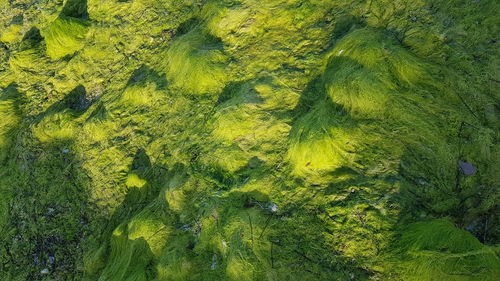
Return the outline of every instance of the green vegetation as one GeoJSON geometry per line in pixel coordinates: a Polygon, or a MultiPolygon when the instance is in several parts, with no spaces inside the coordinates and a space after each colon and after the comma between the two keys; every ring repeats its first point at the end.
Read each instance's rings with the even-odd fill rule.
{"type": "Polygon", "coordinates": [[[30,0],[0,1],[0,229],[0,280],[132,280],[404,280],[435,281],[496,280],[500,274],[499,244],[500,236],[498,205],[500,193],[499,97],[499,1],[355,0],[77,0],[55,1],[30,0]]]}
{"type": "Polygon", "coordinates": [[[82,48],[84,44],[84,40],[87,29],[84,23],[75,19],[60,17],[53,22],[42,32],[46,45],[47,51],[47,55],[54,59],[59,59],[67,55],[70,55],[82,48]]]}
{"type": "Polygon", "coordinates": [[[444,220],[435,220],[428,222],[421,222],[411,225],[408,230],[404,232],[399,242],[404,256],[400,257],[404,262],[400,265],[405,280],[419,280],[423,279],[428,280],[495,280],[499,273],[498,262],[498,258],[493,249],[482,244],[469,233],[463,230],[458,229],[448,221],[444,220]]]}

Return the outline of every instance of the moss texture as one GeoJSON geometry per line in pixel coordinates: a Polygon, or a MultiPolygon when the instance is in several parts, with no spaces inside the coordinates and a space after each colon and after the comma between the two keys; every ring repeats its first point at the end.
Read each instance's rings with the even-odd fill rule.
{"type": "Polygon", "coordinates": [[[498,1],[356,0],[57,0],[0,1],[0,229],[0,280],[86,280],[90,281],[189,280],[402,280],[435,281],[498,280],[500,264],[498,246],[500,235],[498,207],[500,194],[499,97],[498,1]],[[467,174],[461,166],[472,164],[475,172],[467,174]]]}

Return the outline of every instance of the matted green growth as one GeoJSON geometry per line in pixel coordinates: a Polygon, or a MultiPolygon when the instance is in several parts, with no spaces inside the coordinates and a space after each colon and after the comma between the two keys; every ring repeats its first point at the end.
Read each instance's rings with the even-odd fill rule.
{"type": "Polygon", "coordinates": [[[331,65],[324,75],[326,90],[333,102],[341,105],[353,116],[381,117],[388,108],[392,88],[379,79],[381,73],[363,66],[356,61],[348,58],[339,57],[331,60],[331,65]]]}
{"type": "Polygon", "coordinates": [[[397,163],[404,152],[403,144],[413,144],[417,147],[424,147],[418,151],[442,168],[439,177],[449,179],[452,150],[446,143],[446,138],[451,129],[436,130],[438,126],[443,126],[440,119],[429,117],[437,112],[449,110],[448,101],[457,101],[448,96],[447,92],[437,92],[437,82],[432,75],[436,72],[435,67],[417,58],[397,44],[396,40],[375,29],[360,29],[348,34],[338,42],[329,56],[324,73],[319,78],[317,84],[304,94],[310,101],[309,111],[298,119],[290,136],[291,141],[288,156],[298,174],[304,174],[306,170],[331,171],[348,163],[354,167],[366,169],[371,173],[381,169],[372,167],[378,161],[384,162],[390,166],[385,168],[395,172],[397,163]],[[436,104],[429,103],[421,96],[433,96],[437,98],[436,104]],[[356,155],[346,162],[345,155],[356,155]],[[428,153],[430,146],[436,150],[432,153],[428,153]],[[412,125],[414,130],[402,129],[412,125]],[[392,138],[391,143],[383,138],[392,138]]]}
{"type": "Polygon", "coordinates": [[[191,242],[191,237],[185,235],[176,239],[174,243],[166,244],[165,253],[156,266],[157,273],[157,277],[155,280],[159,281],[168,280],[178,280],[187,281],[191,279],[199,279],[203,269],[194,264],[194,263],[190,256],[185,254],[186,250],[189,246],[191,242]]]}
{"type": "Polygon", "coordinates": [[[147,265],[152,260],[152,254],[145,238],[147,237],[140,237],[136,239],[129,239],[127,231],[127,226],[125,223],[115,230],[111,239],[111,252],[110,257],[113,261],[113,263],[109,263],[100,276],[100,280],[136,280],[144,281],[151,280],[148,278],[147,265]]]}
{"type": "Polygon", "coordinates": [[[217,107],[217,111],[214,115],[214,137],[224,141],[225,144],[230,144],[237,140],[247,139],[248,143],[252,138],[256,141],[265,139],[266,135],[274,137],[277,141],[288,132],[288,125],[281,123],[279,119],[265,110],[274,110],[276,111],[289,108],[290,104],[289,100],[297,97],[287,91],[277,87],[273,88],[272,84],[258,81],[246,82],[239,86],[233,88],[227,89],[226,96],[218,99],[229,98],[217,107]]]}
{"type": "Polygon", "coordinates": [[[147,182],[146,180],[142,179],[136,174],[134,173],[132,173],[128,175],[126,179],[126,183],[127,187],[132,188],[142,188],[147,182]]]}
{"type": "Polygon", "coordinates": [[[74,116],[69,112],[62,112],[49,115],[40,122],[33,127],[33,135],[43,142],[64,142],[72,140],[76,137],[79,132],[77,124],[74,123],[74,116]]]}
{"type": "Polygon", "coordinates": [[[334,21],[328,11],[332,11],[337,1],[287,1],[283,0],[269,1],[243,0],[236,4],[232,1],[214,1],[207,4],[202,11],[203,18],[207,25],[207,31],[224,41],[225,51],[243,67],[235,69],[242,76],[248,78],[255,78],[258,73],[272,73],[284,81],[287,86],[302,88],[307,81],[320,70],[323,54],[331,44],[334,21]],[[294,75],[295,70],[303,73],[301,75],[294,75]]]}
{"type": "Polygon", "coordinates": [[[12,43],[12,42],[20,40],[22,37],[21,31],[22,25],[14,24],[13,24],[3,30],[0,34],[0,40],[1,42],[12,43]]]}
{"type": "MultiPolygon", "coordinates": [[[[163,254],[168,243],[169,236],[173,230],[171,226],[172,220],[171,210],[168,210],[168,206],[163,199],[161,195],[142,208],[134,215],[121,224],[114,230],[111,238],[110,253],[105,262],[106,266],[100,275],[100,280],[152,280],[156,273],[154,269],[147,265],[157,263],[163,254]]],[[[134,193],[133,188],[150,188],[149,185],[135,174],[130,174],[127,178],[126,185],[132,188],[130,194],[134,193]]],[[[174,176],[170,181],[175,185],[174,181],[178,178],[174,176]]],[[[134,208],[134,206],[123,206],[126,208],[134,208]]],[[[128,203],[136,203],[132,201],[128,203]]]]}
{"type": "Polygon", "coordinates": [[[18,106],[19,106],[19,101],[20,95],[17,91],[13,85],[11,85],[6,89],[0,92],[0,110],[2,117],[0,120],[0,162],[4,161],[4,160],[8,153],[8,148],[12,142],[12,138],[14,137],[14,129],[20,124],[18,124],[21,118],[18,106]]]}
{"type": "MultiPolygon", "coordinates": [[[[14,138],[21,120],[19,109],[19,105],[20,93],[16,90],[15,85],[10,85],[9,87],[1,91],[0,92],[0,110],[1,114],[0,123],[0,165],[5,165],[6,161],[11,150],[11,147],[14,142],[14,138]]],[[[5,223],[8,221],[8,212],[9,200],[11,200],[11,196],[9,188],[9,178],[3,175],[0,179],[0,191],[3,195],[0,199],[0,227],[6,229],[5,223]]]]}
{"type": "Polygon", "coordinates": [[[154,106],[156,104],[158,104],[158,100],[164,97],[164,93],[157,90],[157,84],[150,82],[146,83],[142,83],[137,85],[132,85],[126,88],[122,94],[118,103],[114,106],[117,108],[142,108],[154,106]]]}
{"type": "MultiPolygon", "coordinates": [[[[10,59],[9,62],[12,71],[15,72],[19,76],[23,75],[23,70],[24,71],[29,72],[33,72],[34,70],[42,72],[44,67],[46,67],[48,60],[45,56],[44,58],[40,48],[29,48],[31,49],[24,50],[13,54],[10,59]]],[[[25,74],[24,75],[29,76],[25,74]]]]}
{"type": "Polygon", "coordinates": [[[333,102],[343,105],[353,115],[363,117],[394,118],[386,113],[392,109],[394,100],[413,95],[413,93],[405,93],[405,89],[420,86],[436,85],[431,75],[435,71],[433,66],[417,58],[399,45],[396,40],[380,31],[372,29],[361,29],[350,33],[340,40],[332,51],[326,70],[322,77],[327,91],[333,102]]]}
{"type": "Polygon", "coordinates": [[[258,81],[244,83],[233,89],[226,89],[225,98],[229,98],[218,106],[208,126],[212,129],[210,139],[220,147],[208,152],[202,161],[212,161],[218,164],[222,169],[233,172],[245,166],[253,156],[265,162],[274,162],[278,161],[280,149],[290,129],[289,124],[270,113],[266,110],[280,111],[290,104],[282,102],[295,98],[289,92],[278,87],[273,88],[270,84],[258,81]]]}
{"type": "Polygon", "coordinates": [[[367,1],[345,0],[97,0],[39,1],[35,8],[24,9],[27,0],[0,2],[0,27],[12,26],[12,15],[24,15],[23,29],[36,26],[44,31],[45,41],[35,33],[0,45],[0,86],[16,83],[23,101],[0,100],[0,139],[7,140],[8,152],[0,145],[0,154],[8,155],[0,167],[0,221],[4,230],[0,235],[0,280],[187,280],[426,280],[487,280],[498,265],[483,245],[498,243],[499,232],[496,211],[498,195],[498,117],[495,110],[498,81],[495,0],[468,1],[388,0],[367,1]],[[66,94],[81,84],[86,90],[85,107],[67,103],[66,94]],[[455,226],[432,222],[404,227],[417,220],[452,216],[455,226]],[[457,168],[457,160],[467,160],[477,167],[475,175],[465,176],[457,168]],[[91,28],[85,22],[64,17],[87,17],[84,7],[87,2],[91,28]],[[457,228],[467,229],[481,239],[482,244],[457,228]],[[401,227],[400,243],[392,239],[401,227]],[[447,272],[438,272],[437,264],[447,272]]]}
{"type": "Polygon", "coordinates": [[[398,271],[400,271],[404,280],[416,280],[420,281],[443,280],[457,281],[466,280],[481,280],[490,281],[497,280],[500,273],[500,260],[493,248],[482,244],[473,236],[468,232],[457,228],[450,222],[444,219],[425,222],[421,222],[413,224],[404,229],[400,239],[397,243],[402,250],[402,254],[396,257],[401,260],[396,261],[398,271]]]}
{"type": "Polygon", "coordinates": [[[296,122],[290,134],[291,141],[288,152],[287,157],[294,167],[295,174],[299,175],[316,174],[320,174],[325,171],[332,171],[342,166],[352,163],[354,159],[353,149],[355,144],[359,141],[352,133],[355,129],[355,124],[341,111],[328,101],[324,100],[313,107],[309,112],[296,122]]]}
{"type": "Polygon", "coordinates": [[[61,16],[54,21],[40,32],[45,39],[46,47],[46,54],[55,60],[59,59],[68,55],[72,55],[83,47],[85,43],[84,39],[88,30],[88,25],[84,20],[61,16]]]}
{"type": "Polygon", "coordinates": [[[229,61],[223,51],[221,42],[203,31],[201,27],[195,27],[194,29],[185,34],[175,38],[171,45],[164,55],[166,68],[167,79],[171,80],[174,86],[181,88],[185,92],[194,94],[215,93],[219,92],[224,86],[226,82],[231,79],[231,74],[228,70],[227,66],[229,61]]]}
{"type": "Polygon", "coordinates": [[[234,280],[238,276],[250,280],[254,278],[264,278],[265,274],[270,272],[267,257],[269,245],[265,238],[273,231],[269,228],[265,234],[264,229],[270,226],[266,212],[262,209],[267,207],[268,196],[260,193],[260,189],[267,188],[267,183],[253,184],[245,188],[224,194],[208,189],[207,183],[192,179],[184,185],[176,187],[179,193],[184,193],[183,203],[174,205],[169,201],[168,208],[174,207],[173,211],[180,214],[179,223],[180,227],[172,234],[170,243],[167,243],[157,268],[158,272],[157,280],[234,280]],[[263,200],[261,206],[250,209],[243,207],[247,204],[255,204],[256,200],[263,200]]]}

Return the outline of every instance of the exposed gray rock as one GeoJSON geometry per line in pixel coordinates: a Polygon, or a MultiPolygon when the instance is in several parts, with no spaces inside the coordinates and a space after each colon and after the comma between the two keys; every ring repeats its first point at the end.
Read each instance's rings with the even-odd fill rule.
{"type": "Polygon", "coordinates": [[[474,175],[477,171],[477,169],[472,163],[464,161],[459,161],[459,166],[461,170],[461,172],[465,175],[469,176],[474,175]]]}
{"type": "Polygon", "coordinates": [[[217,267],[217,256],[214,254],[212,258],[211,270],[215,270],[217,267]]]}

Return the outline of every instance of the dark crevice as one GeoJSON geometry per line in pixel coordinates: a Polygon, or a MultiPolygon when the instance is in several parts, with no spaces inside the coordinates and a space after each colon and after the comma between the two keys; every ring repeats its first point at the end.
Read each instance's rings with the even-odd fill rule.
{"type": "Polygon", "coordinates": [[[176,36],[181,36],[188,33],[190,31],[194,29],[200,25],[200,21],[196,18],[192,18],[188,20],[179,25],[175,33],[176,36]]]}
{"type": "Polygon", "coordinates": [[[14,16],[11,21],[10,24],[13,25],[22,25],[24,20],[24,16],[21,14],[14,16]]]}
{"type": "Polygon", "coordinates": [[[32,27],[24,36],[22,40],[20,45],[20,49],[23,50],[37,47],[43,40],[43,37],[42,37],[39,29],[35,27],[32,27]]]}
{"type": "Polygon", "coordinates": [[[61,13],[61,15],[68,17],[78,18],[83,19],[88,19],[89,17],[87,6],[87,0],[68,0],[65,5],[61,13]]]}
{"type": "Polygon", "coordinates": [[[79,85],[69,93],[67,97],[65,97],[64,102],[67,107],[75,111],[85,111],[89,107],[92,102],[93,101],[89,99],[87,95],[86,88],[81,85],[79,85]]]}
{"type": "Polygon", "coordinates": [[[147,80],[152,81],[157,84],[157,89],[161,89],[165,87],[167,83],[165,77],[156,71],[144,65],[142,65],[137,69],[133,72],[127,83],[127,86],[134,84],[140,83],[147,80]]]}

